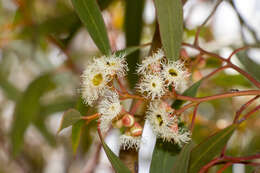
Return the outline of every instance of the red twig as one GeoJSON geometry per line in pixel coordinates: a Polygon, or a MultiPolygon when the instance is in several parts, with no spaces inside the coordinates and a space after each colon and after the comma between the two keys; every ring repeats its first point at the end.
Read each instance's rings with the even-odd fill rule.
{"type": "Polygon", "coordinates": [[[142,102],[142,100],[137,100],[132,106],[130,112],[130,114],[134,115],[136,112],[138,108],[142,102]]]}
{"type": "Polygon", "coordinates": [[[229,166],[233,164],[232,162],[229,162],[225,164],[222,168],[217,171],[217,173],[221,173],[226,170],[229,166]]]}
{"type": "Polygon", "coordinates": [[[190,131],[194,130],[193,129],[196,117],[196,115],[199,104],[197,104],[194,109],[193,111],[192,122],[191,120],[190,131]]]}
{"type": "Polygon", "coordinates": [[[118,78],[116,78],[120,88],[121,89],[123,93],[127,93],[127,89],[126,88],[123,84],[121,80],[117,77],[118,78]]]}
{"type": "Polygon", "coordinates": [[[209,78],[215,74],[225,69],[231,67],[229,65],[225,65],[225,66],[220,67],[210,73],[204,77],[203,78],[204,80],[209,78]]]}
{"type": "Polygon", "coordinates": [[[251,47],[249,46],[246,46],[239,48],[233,51],[227,59],[229,62],[231,60],[232,56],[243,50],[245,50],[251,47]]]}
{"type": "MultiPolygon", "coordinates": [[[[196,98],[196,97],[185,96],[181,95],[177,95],[176,98],[177,99],[182,100],[195,102],[199,103],[201,102],[210,101],[212,100],[225,98],[238,96],[255,95],[260,95],[260,90],[246,90],[248,91],[243,91],[231,92],[225,93],[209,96],[196,98]]],[[[170,95],[169,95],[169,97],[175,97],[170,95]]]]}
{"type": "Polygon", "coordinates": [[[218,158],[220,157],[216,158],[211,161],[200,169],[199,173],[203,173],[207,171],[209,168],[213,166],[217,163],[222,160],[222,158],[218,158]]]}
{"type": "Polygon", "coordinates": [[[244,117],[240,119],[238,123],[242,123],[244,120],[248,119],[251,115],[259,110],[260,110],[260,105],[259,105],[245,115],[244,117]]]}
{"type": "Polygon", "coordinates": [[[236,113],[236,115],[234,119],[234,123],[238,121],[236,120],[238,120],[241,113],[253,102],[260,97],[260,95],[259,95],[255,96],[255,97],[251,99],[240,107],[240,108],[236,113]]]}
{"type": "Polygon", "coordinates": [[[196,45],[194,45],[187,43],[182,43],[183,47],[184,46],[190,47],[196,49],[202,53],[205,54],[212,56],[219,59],[220,60],[227,63],[229,66],[230,67],[234,69],[235,70],[240,73],[253,83],[253,84],[259,88],[260,88],[260,82],[259,82],[255,79],[248,73],[237,66],[231,63],[229,60],[222,57],[217,54],[209,52],[196,45]]]}
{"type": "Polygon", "coordinates": [[[216,4],[213,9],[209,15],[205,20],[198,28],[195,36],[194,45],[198,45],[198,40],[201,28],[205,25],[214,14],[217,9],[219,5],[223,0],[218,0],[216,4]]]}

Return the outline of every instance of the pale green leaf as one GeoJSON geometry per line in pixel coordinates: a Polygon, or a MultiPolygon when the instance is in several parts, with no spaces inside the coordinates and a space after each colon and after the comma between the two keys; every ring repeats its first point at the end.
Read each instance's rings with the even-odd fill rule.
{"type": "Polygon", "coordinates": [[[58,129],[58,133],[65,128],[69,127],[70,126],[71,126],[76,123],[80,120],[81,120],[81,113],[74,109],[69,109],[69,110],[65,112],[62,118],[62,119],[59,130],[58,129]]]}
{"type": "Polygon", "coordinates": [[[78,121],[74,124],[72,126],[72,134],[71,132],[72,145],[73,153],[76,154],[78,146],[79,146],[80,138],[82,130],[83,125],[85,125],[86,124],[84,120],[79,120],[81,121],[78,121]]]}
{"type": "Polygon", "coordinates": [[[72,0],[72,3],[79,17],[83,23],[86,27],[90,35],[95,43],[99,49],[103,54],[108,54],[112,51],[111,50],[107,33],[104,21],[102,17],[102,15],[97,3],[96,0],[72,0]]]}
{"type": "Polygon", "coordinates": [[[183,30],[183,15],[182,4],[181,0],[154,0],[157,13],[157,17],[159,25],[161,39],[162,43],[166,56],[168,59],[177,60],[179,59],[179,54],[181,46],[183,30]]]}
{"type": "Polygon", "coordinates": [[[107,145],[102,138],[100,138],[102,145],[107,156],[110,162],[115,170],[116,173],[131,173],[131,172],[124,164],[113,152],[107,145]]]}
{"type": "Polygon", "coordinates": [[[174,173],[188,173],[189,164],[190,156],[191,151],[194,146],[194,145],[191,141],[191,143],[185,145],[182,149],[175,162],[173,163],[174,165],[173,167],[174,173]]]}
{"type": "Polygon", "coordinates": [[[33,120],[35,120],[40,109],[40,104],[39,100],[43,94],[55,88],[55,84],[52,79],[50,74],[46,74],[39,77],[33,81],[31,83],[26,90],[22,95],[18,102],[17,102],[14,113],[14,120],[12,124],[11,134],[12,150],[14,155],[18,154],[22,147],[24,134],[27,128],[33,120]]]}
{"type": "Polygon", "coordinates": [[[211,161],[214,157],[218,155],[226,144],[233,133],[237,126],[238,125],[232,125],[216,133],[208,138],[200,144],[195,147],[192,151],[191,154],[189,171],[190,173],[197,172],[206,164],[211,161]]]}

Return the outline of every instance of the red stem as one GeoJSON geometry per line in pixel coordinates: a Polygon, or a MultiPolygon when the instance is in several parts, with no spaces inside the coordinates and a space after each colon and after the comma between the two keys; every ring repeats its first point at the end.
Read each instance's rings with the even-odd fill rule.
{"type": "Polygon", "coordinates": [[[233,51],[227,59],[229,62],[231,60],[232,56],[243,50],[245,50],[251,47],[249,46],[246,46],[239,48],[233,51]]]}
{"type": "Polygon", "coordinates": [[[238,123],[241,123],[245,120],[249,118],[252,114],[256,112],[260,109],[260,105],[258,105],[258,106],[254,108],[254,109],[249,112],[240,120],[239,121],[238,123]]]}
{"type": "Polygon", "coordinates": [[[214,53],[209,52],[196,45],[194,45],[187,43],[182,43],[183,47],[184,46],[190,47],[196,49],[202,53],[215,57],[221,60],[221,61],[225,62],[232,68],[243,75],[249,80],[256,86],[259,88],[260,88],[260,82],[259,82],[256,80],[249,74],[248,73],[237,66],[231,63],[229,60],[222,57],[214,53]]]}
{"type": "Polygon", "coordinates": [[[192,122],[191,120],[190,131],[194,130],[193,129],[196,117],[196,115],[199,104],[197,104],[194,109],[193,111],[192,122]]]}
{"type": "Polygon", "coordinates": [[[229,166],[233,164],[232,162],[227,162],[222,168],[217,171],[217,173],[221,173],[226,170],[229,166]]]}
{"type": "Polygon", "coordinates": [[[259,95],[257,96],[255,96],[255,97],[251,99],[240,107],[240,108],[236,113],[236,115],[234,119],[234,123],[238,121],[236,120],[238,120],[241,113],[253,102],[260,97],[259,95]]]}

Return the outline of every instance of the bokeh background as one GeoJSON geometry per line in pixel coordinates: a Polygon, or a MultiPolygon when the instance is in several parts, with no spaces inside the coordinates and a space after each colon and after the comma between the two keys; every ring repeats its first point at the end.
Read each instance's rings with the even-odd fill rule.
{"type": "MultiPolygon", "coordinates": [[[[74,107],[80,107],[84,113],[85,108],[79,98],[80,74],[89,60],[94,56],[99,56],[100,53],[74,11],[69,0],[0,0],[0,173],[41,173],[65,173],[80,172],[87,173],[95,166],[94,172],[113,172],[109,162],[103,152],[97,155],[100,145],[95,128],[95,122],[83,129],[80,135],[79,146],[76,150],[71,141],[71,127],[57,134],[63,112],[74,107]],[[23,144],[18,153],[16,146],[17,142],[23,144]]],[[[209,22],[202,28],[199,40],[201,47],[227,57],[236,48],[252,44],[254,48],[233,57],[233,62],[248,71],[260,69],[260,0],[234,0],[222,2],[209,22]],[[255,66],[247,65],[251,63],[255,66]]],[[[155,8],[152,0],[98,0],[106,24],[112,49],[119,50],[129,46],[133,46],[151,42],[155,28],[155,8]]],[[[221,129],[232,123],[236,110],[251,97],[238,97],[207,102],[200,105],[193,135],[194,142],[199,142],[216,130],[221,129]]],[[[260,123],[259,114],[255,113],[233,136],[228,145],[228,153],[235,156],[252,154],[260,151],[260,123]]],[[[216,0],[188,0],[184,6],[184,30],[183,41],[192,43],[198,26],[207,18],[217,2],[216,0]]],[[[239,74],[232,70],[225,70],[204,83],[199,89],[198,96],[205,96],[237,89],[241,90],[254,88],[249,81],[239,74]]],[[[200,60],[195,68],[191,69],[193,82],[197,81],[203,76],[221,65],[214,57],[200,60]]],[[[150,147],[141,149],[139,163],[140,172],[148,172],[150,158],[153,150],[154,140],[148,130],[145,130],[147,136],[151,136],[150,147]]],[[[116,154],[120,151],[117,145],[118,133],[113,131],[108,134],[106,141],[116,154]]],[[[253,168],[236,165],[229,168],[226,172],[250,172],[253,168]]],[[[149,50],[149,46],[131,55],[136,62],[141,58],[147,55],[149,50]]],[[[191,62],[198,56],[198,52],[186,48],[191,62]]],[[[184,119],[189,122],[191,112],[185,112],[184,119]]],[[[86,114],[94,111],[91,107],[86,114]]],[[[260,73],[255,76],[260,81],[260,73]]],[[[251,107],[260,103],[259,99],[251,107]]]]}

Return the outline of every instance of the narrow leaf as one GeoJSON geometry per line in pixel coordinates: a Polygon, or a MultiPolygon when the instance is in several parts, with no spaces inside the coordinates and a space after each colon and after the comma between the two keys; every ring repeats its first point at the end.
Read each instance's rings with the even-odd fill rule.
{"type": "Polygon", "coordinates": [[[179,54],[181,46],[183,29],[183,15],[182,4],[181,0],[154,0],[155,4],[159,26],[162,43],[165,53],[167,58],[174,60],[176,60],[179,58],[179,54]]]}
{"type": "Polygon", "coordinates": [[[180,151],[180,149],[178,145],[170,143],[171,142],[164,142],[160,139],[157,139],[155,148],[153,152],[153,155],[150,168],[150,173],[156,173],[160,172],[164,173],[168,173],[172,172],[173,164],[175,162],[180,151]]]}
{"type": "Polygon", "coordinates": [[[51,146],[56,146],[56,140],[55,136],[51,133],[45,124],[45,121],[46,117],[40,117],[42,118],[38,118],[37,121],[34,121],[34,124],[37,129],[38,129],[41,134],[45,139],[51,146]]]}
{"type": "Polygon", "coordinates": [[[127,56],[135,52],[142,47],[138,46],[133,46],[131,47],[130,47],[120,50],[116,52],[115,51],[116,56],[124,55],[127,56]]]}
{"type": "Polygon", "coordinates": [[[243,51],[245,52],[241,52],[237,54],[237,56],[239,60],[242,64],[244,67],[244,69],[256,79],[259,81],[260,81],[260,64],[258,64],[251,59],[250,58],[247,54],[247,52],[243,51]]]}
{"type": "Polygon", "coordinates": [[[14,115],[14,120],[12,126],[11,132],[12,150],[14,155],[18,154],[23,144],[23,140],[24,134],[27,128],[30,124],[36,117],[39,112],[40,108],[40,104],[39,100],[43,94],[55,88],[55,83],[52,81],[51,74],[46,74],[41,76],[36,79],[30,84],[17,103],[15,108],[14,115]]]}
{"type": "Polygon", "coordinates": [[[69,109],[69,110],[65,112],[62,118],[62,119],[59,130],[58,129],[58,133],[65,128],[66,128],[76,123],[80,120],[81,120],[81,113],[74,109],[69,109]]]}
{"type": "Polygon", "coordinates": [[[194,146],[194,145],[191,141],[191,143],[185,145],[182,149],[176,160],[173,164],[174,164],[173,169],[174,171],[172,172],[177,173],[188,173],[188,169],[189,165],[190,155],[191,151],[194,146]]]}
{"type": "Polygon", "coordinates": [[[102,15],[97,3],[96,0],[72,0],[73,5],[79,17],[86,27],[90,35],[95,43],[99,49],[103,54],[109,54],[111,50],[107,33],[104,21],[102,17],[102,15]]]}
{"type": "Polygon", "coordinates": [[[211,136],[204,141],[193,149],[191,153],[190,165],[189,170],[190,173],[197,172],[206,164],[212,160],[218,153],[219,155],[221,151],[226,144],[233,133],[237,125],[232,125],[216,133],[212,136],[211,136]]]}
{"type": "Polygon", "coordinates": [[[80,138],[82,130],[83,125],[85,125],[86,124],[84,120],[79,120],[81,121],[78,121],[74,124],[72,126],[72,134],[71,132],[72,145],[73,153],[76,154],[78,146],[79,146],[80,138]]]}
{"type": "MultiPolygon", "coordinates": [[[[192,85],[192,86],[185,90],[183,94],[181,95],[195,97],[198,89],[202,81],[201,79],[200,81],[198,81],[192,85]]],[[[172,105],[172,107],[176,109],[180,108],[180,107],[185,101],[180,100],[176,100],[172,105]]]]}
{"type": "MultiPolygon", "coordinates": [[[[131,46],[135,46],[140,44],[141,37],[143,25],[143,18],[144,0],[128,0],[124,2],[126,2],[125,19],[125,24],[124,24],[126,40],[126,45],[127,47],[131,46]]],[[[140,51],[137,51],[126,57],[129,69],[127,77],[131,88],[133,88],[138,80],[138,76],[136,72],[136,66],[139,61],[139,59],[140,51]]]]}
{"type": "MultiPolygon", "coordinates": [[[[156,171],[164,170],[167,172],[171,172],[172,168],[173,168],[173,164],[177,157],[180,151],[178,150],[180,150],[178,146],[170,143],[164,143],[160,140],[157,139],[156,145],[154,150],[153,153],[152,161],[150,169],[150,172],[153,172],[153,169],[158,170],[156,171]],[[165,148],[171,148],[169,149],[163,149],[165,148]]],[[[183,95],[188,96],[195,96],[199,87],[201,83],[201,81],[199,81],[195,83],[189,88],[185,91],[184,91],[183,95]]],[[[172,105],[173,108],[178,109],[184,102],[180,100],[176,100],[172,105]]]]}
{"type": "Polygon", "coordinates": [[[110,162],[115,170],[116,173],[131,173],[131,172],[124,164],[113,152],[107,145],[104,141],[101,135],[99,134],[100,135],[100,139],[105,152],[110,162]]]}

